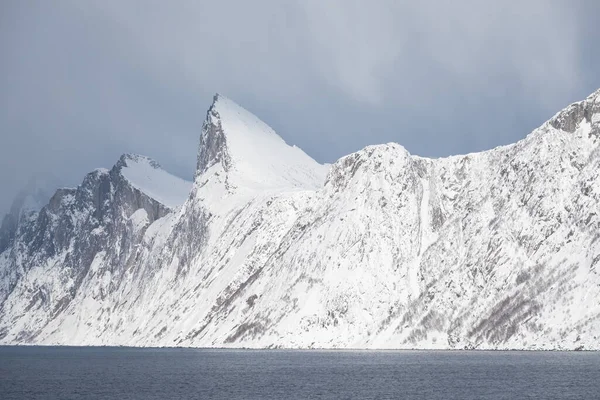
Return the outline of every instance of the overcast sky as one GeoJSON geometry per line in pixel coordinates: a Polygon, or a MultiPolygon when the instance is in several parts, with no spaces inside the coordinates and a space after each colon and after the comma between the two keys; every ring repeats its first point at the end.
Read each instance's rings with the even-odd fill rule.
{"type": "Polygon", "coordinates": [[[288,143],[298,145],[319,162],[331,162],[366,145],[395,141],[415,154],[435,157],[482,150],[517,141],[569,103],[582,99],[600,87],[599,1],[451,1],[349,0],[179,1],[1,0],[0,9],[0,212],[5,211],[13,197],[32,175],[54,175],[62,185],[78,185],[85,173],[97,167],[111,167],[122,153],[131,152],[152,156],[171,172],[192,179],[199,133],[213,94],[218,91],[239,103],[273,127],[288,143]]]}

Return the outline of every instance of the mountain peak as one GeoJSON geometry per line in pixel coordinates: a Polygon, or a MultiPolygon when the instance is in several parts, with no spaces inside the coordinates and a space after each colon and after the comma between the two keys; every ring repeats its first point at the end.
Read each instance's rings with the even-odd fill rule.
{"type": "Polygon", "coordinates": [[[123,154],[112,169],[117,172],[133,186],[144,193],[170,208],[174,208],[182,205],[189,193],[191,183],[169,173],[163,169],[158,162],[146,156],[135,154],[123,154]]]}
{"type": "Polygon", "coordinates": [[[217,169],[227,174],[227,181],[230,188],[259,189],[304,188],[316,188],[322,185],[327,168],[318,163],[297,147],[288,145],[273,129],[254,115],[228,98],[217,93],[213,98],[213,102],[207,113],[206,119],[203,125],[200,141],[196,177],[204,176],[217,169]]]}
{"type": "Polygon", "coordinates": [[[229,168],[229,156],[227,150],[226,139],[220,121],[220,115],[217,109],[217,105],[221,97],[218,93],[213,96],[213,102],[207,112],[205,120],[203,124],[198,154],[197,163],[196,175],[204,174],[210,167],[216,164],[221,164],[223,168],[226,172],[229,168]]]}
{"type": "Polygon", "coordinates": [[[130,153],[125,153],[120,157],[115,166],[115,167],[119,168],[126,167],[136,164],[146,164],[155,169],[162,169],[161,165],[153,159],[149,157],[142,155],[130,153]]]}

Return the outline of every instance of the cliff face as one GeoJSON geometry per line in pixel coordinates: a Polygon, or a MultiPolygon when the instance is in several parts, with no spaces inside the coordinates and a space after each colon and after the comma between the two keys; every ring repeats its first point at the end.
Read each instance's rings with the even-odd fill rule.
{"type": "Polygon", "coordinates": [[[143,157],[123,157],[112,170],[89,173],[80,188],[59,190],[44,209],[17,225],[14,242],[0,254],[0,338],[1,343],[96,344],[165,346],[576,349],[600,348],[600,176],[600,91],[562,111],[518,143],[481,153],[438,159],[414,157],[398,144],[370,146],[329,166],[321,166],[296,147],[289,146],[264,123],[225,97],[216,95],[202,130],[196,175],[188,195],[183,185],[167,179],[141,179],[155,174],[140,173],[134,165],[151,165],[153,171],[163,171],[143,157]]]}
{"type": "MultiPolygon", "coordinates": [[[[110,171],[99,169],[89,173],[77,189],[58,189],[45,207],[22,218],[15,231],[13,245],[2,253],[0,260],[1,287],[0,292],[2,326],[0,335],[6,335],[11,328],[21,327],[14,340],[18,342],[26,342],[36,337],[41,329],[67,309],[77,307],[72,299],[90,294],[81,292],[83,283],[96,275],[93,263],[101,253],[105,262],[102,269],[108,271],[116,281],[126,270],[135,255],[136,247],[148,225],[170,213],[172,209],[151,197],[126,178],[126,173],[133,167],[143,166],[149,170],[160,168],[151,160],[140,156],[124,155],[110,171]]],[[[179,179],[173,177],[174,184],[180,184],[179,179]]]]}

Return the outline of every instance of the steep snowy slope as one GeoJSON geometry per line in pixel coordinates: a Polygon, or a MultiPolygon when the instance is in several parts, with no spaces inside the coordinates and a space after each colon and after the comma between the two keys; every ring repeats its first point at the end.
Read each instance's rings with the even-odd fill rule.
{"type": "MultiPolygon", "coordinates": [[[[85,258],[72,241],[59,252],[38,251],[62,240],[60,230],[47,230],[37,219],[11,248],[0,255],[4,300],[0,309],[0,341],[6,343],[85,344],[116,344],[144,346],[450,348],[600,349],[600,176],[600,90],[583,101],[568,107],[518,143],[481,153],[438,159],[414,157],[398,144],[370,146],[329,166],[320,166],[299,149],[289,146],[261,121],[231,101],[216,95],[202,129],[195,182],[181,209],[150,214],[151,207],[140,207],[133,198],[108,197],[100,204],[128,212],[104,214],[106,238],[91,247],[87,238],[85,258]]],[[[74,213],[62,207],[51,214],[57,221],[74,213]]],[[[100,226],[83,224],[77,231],[90,233],[100,226]]],[[[127,187],[149,188],[139,180],[127,187]]]]}
{"type": "Polygon", "coordinates": [[[190,192],[191,184],[184,180],[170,174],[161,168],[159,164],[153,160],[144,156],[130,154],[123,156],[120,162],[122,163],[121,174],[135,188],[164,205],[170,208],[175,208],[183,204],[190,192]]]}

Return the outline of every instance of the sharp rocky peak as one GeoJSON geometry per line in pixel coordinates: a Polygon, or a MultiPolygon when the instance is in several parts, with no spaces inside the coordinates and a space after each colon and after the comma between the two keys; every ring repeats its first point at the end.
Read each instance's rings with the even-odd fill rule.
{"type": "Polygon", "coordinates": [[[226,175],[226,180],[221,177],[217,180],[226,184],[229,190],[240,188],[253,190],[292,188],[316,188],[322,186],[327,168],[318,163],[297,147],[288,145],[272,128],[248,111],[223,95],[216,94],[206,116],[202,129],[197,162],[196,179],[204,182],[213,174],[226,175]]]}
{"type": "Polygon", "coordinates": [[[230,159],[227,148],[226,138],[222,127],[220,114],[217,109],[217,102],[223,97],[217,93],[213,98],[213,102],[207,112],[205,120],[202,127],[197,162],[196,175],[204,174],[210,167],[216,164],[221,164],[224,170],[228,172],[230,165],[230,159]]]}

